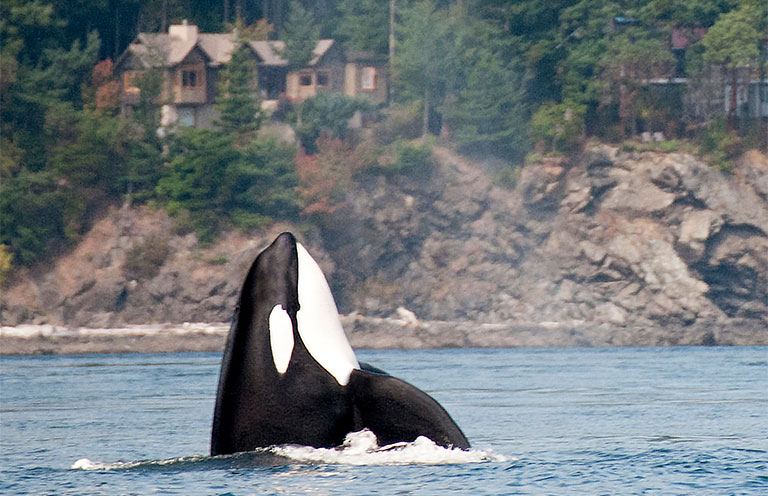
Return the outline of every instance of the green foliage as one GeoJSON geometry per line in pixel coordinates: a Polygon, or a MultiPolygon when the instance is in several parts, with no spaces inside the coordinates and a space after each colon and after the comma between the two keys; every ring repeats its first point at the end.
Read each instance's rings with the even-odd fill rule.
{"type": "Polygon", "coordinates": [[[313,56],[313,51],[320,37],[320,31],[315,22],[315,18],[312,12],[304,8],[301,3],[296,0],[292,0],[290,4],[290,10],[288,20],[282,35],[285,46],[280,55],[287,60],[289,70],[296,70],[307,66],[313,56]]]}
{"type": "Polygon", "coordinates": [[[520,160],[527,150],[525,120],[522,85],[520,79],[512,69],[504,66],[503,62],[494,53],[485,53],[476,58],[472,65],[465,85],[458,93],[455,103],[447,107],[444,114],[455,136],[460,151],[470,154],[492,155],[513,160],[520,160]]]}
{"type": "Polygon", "coordinates": [[[146,280],[155,277],[170,253],[170,247],[168,239],[163,236],[153,235],[146,238],[142,243],[138,243],[134,245],[126,252],[126,256],[122,270],[125,276],[130,279],[137,280],[146,280]]]}
{"type": "Polygon", "coordinates": [[[619,131],[623,135],[628,132],[631,136],[637,134],[636,124],[637,120],[636,100],[645,80],[669,74],[673,61],[673,57],[660,39],[655,38],[654,34],[645,32],[634,32],[630,35],[625,33],[614,37],[608,50],[601,60],[607,93],[613,102],[618,104],[619,131]]]}
{"type": "Polygon", "coordinates": [[[572,103],[557,104],[550,102],[541,106],[532,116],[530,126],[531,135],[540,147],[546,150],[565,152],[572,152],[580,147],[584,129],[584,120],[585,106],[572,103]]]}
{"type": "Polygon", "coordinates": [[[216,101],[216,108],[221,114],[216,124],[223,132],[232,134],[239,137],[238,141],[245,142],[253,138],[261,123],[262,117],[254,79],[255,73],[255,65],[251,50],[242,45],[232,53],[231,61],[224,66],[219,84],[219,95],[216,101]]]}
{"type": "Polygon", "coordinates": [[[416,144],[404,141],[400,141],[396,143],[396,158],[394,163],[389,170],[411,177],[420,178],[425,178],[431,175],[434,165],[431,156],[432,152],[432,148],[429,143],[416,144]]]}
{"type": "Polygon", "coordinates": [[[420,110],[420,106],[418,102],[412,102],[408,104],[394,104],[383,110],[382,113],[386,118],[375,126],[373,133],[377,143],[381,145],[388,145],[394,142],[398,139],[416,139],[421,135],[422,118],[420,110]]]}
{"type": "Polygon", "coordinates": [[[371,51],[379,55],[387,55],[389,46],[389,2],[378,0],[340,0],[338,7],[340,17],[336,31],[337,35],[347,48],[355,50],[362,50],[371,51]]]}
{"type": "Polygon", "coordinates": [[[223,253],[219,253],[210,257],[205,260],[208,263],[212,265],[225,265],[229,262],[227,255],[223,253]]]}
{"type": "Polygon", "coordinates": [[[301,111],[301,123],[296,130],[300,142],[307,152],[311,154],[316,152],[317,148],[315,142],[321,133],[325,133],[337,138],[345,139],[348,132],[348,121],[357,111],[369,109],[370,105],[366,100],[353,99],[337,93],[323,92],[303,103],[301,111]]]}
{"type": "Polygon", "coordinates": [[[11,253],[6,245],[0,243],[0,287],[4,287],[5,283],[13,268],[13,253],[11,253]]]}
{"type": "Polygon", "coordinates": [[[701,41],[704,49],[703,56],[704,61],[710,63],[722,66],[729,69],[734,69],[756,63],[759,55],[759,45],[760,35],[757,29],[756,24],[760,18],[760,14],[757,8],[752,7],[745,3],[743,7],[721,15],[704,36],[701,41]]]}
{"type": "Polygon", "coordinates": [[[73,241],[79,232],[84,210],[83,200],[76,191],[59,185],[56,177],[48,172],[32,172],[25,168],[11,177],[4,177],[0,185],[0,243],[7,246],[18,265],[29,265],[49,255],[52,250],[64,243],[73,241]]]}
{"type": "Polygon", "coordinates": [[[497,186],[507,189],[512,190],[515,188],[520,178],[522,169],[520,166],[505,166],[492,176],[492,183],[497,186]]]}
{"type": "Polygon", "coordinates": [[[166,176],[159,180],[155,192],[158,197],[165,200],[165,207],[177,220],[176,230],[182,232],[192,230],[197,232],[200,240],[205,243],[211,242],[222,229],[232,225],[247,230],[263,225],[273,218],[290,218],[298,213],[299,205],[295,189],[297,182],[292,160],[294,148],[271,140],[258,140],[245,147],[236,147],[232,137],[218,131],[190,128],[185,128],[175,137],[171,151],[171,159],[166,176]]]}
{"type": "Polygon", "coordinates": [[[437,10],[430,1],[418,1],[401,11],[401,22],[397,27],[398,45],[395,53],[394,68],[396,77],[398,100],[403,101],[421,97],[424,113],[422,134],[428,132],[430,110],[441,104],[447,91],[452,87],[459,70],[458,59],[455,55],[454,33],[456,32],[454,24],[446,12],[437,10]]]}
{"type": "Polygon", "coordinates": [[[103,116],[91,111],[71,115],[77,124],[77,136],[73,142],[56,146],[52,152],[52,167],[70,186],[78,189],[97,190],[109,197],[117,198],[122,192],[119,187],[121,178],[125,171],[125,162],[127,151],[126,121],[119,117],[103,116]]]}
{"type": "Polygon", "coordinates": [[[214,131],[192,128],[184,128],[175,137],[171,153],[172,158],[166,176],[159,180],[156,190],[158,197],[165,199],[167,210],[173,215],[184,212],[183,216],[188,215],[191,224],[202,242],[211,242],[221,228],[226,218],[226,205],[229,193],[226,181],[226,172],[231,165],[240,159],[240,155],[234,147],[233,138],[214,131]]]}
{"type": "Polygon", "coordinates": [[[713,122],[698,136],[697,141],[700,152],[708,158],[711,165],[724,172],[728,173],[732,172],[736,161],[743,151],[743,143],[740,137],[733,131],[729,130],[724,119],[720,117],[713,122]]]}
{"type": "MultiPolygon", "coordinates": [[[[231,190],[233,212],[247,212],[260,215],[262,221],[272,219],[296,219],[301,205],[296,190],[298,179],[293,159],[296,151],[294,146],[285,144],[273,139],[260,139],[252,143],[241,152],[242,159],[234,165],[228,173],[228,180],[231,190]]],[[[243,220],[235,220],[235,224],[244,229],[248,229],[243,220]]],[[[260,222],[258,218],[252,216],[250,222],[260,222]]]]}

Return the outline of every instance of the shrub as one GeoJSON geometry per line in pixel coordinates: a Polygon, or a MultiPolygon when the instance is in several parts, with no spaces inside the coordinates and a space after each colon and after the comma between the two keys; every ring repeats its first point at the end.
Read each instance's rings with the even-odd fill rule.
{"type": "Polygon", "coordinates": [[[551,101],[542,105],[532,116],[530,126],[531,135],[540,147],[553,151],[568,152],[575,151],[581,146],[582,136],[584,132],[584,116],[587,108],[583,105],[571,103],[556,104],[551,101]]]}
{"type": "Polygon", "coordinates": [[[145,239],[143,243],[136,244],[128,250],[123,267],[123,271],[126,277],[137,280],[141,280],[150,279],[157,275],[161,267],[170,253],[170,247],[167,238],[156,235],[152,235],[145,239]]]}
{"type": "Polygon", "coordinates": [[[515,188],[520,178],[522,169],[517,166],[506,166],[494,174],[491,179],[493,184],[500,187],[511,190],[515,188]]]}
{"type": "Polygon", "coordinates": [[[708,155],[710,164],[723,172],[728,173],[733,172],[734,162],[743,152],[743,140],[734,132],[727,129],[725,118],[719,117],[712,122],[697,138],[700,152],[704,155],[708,155]]]}
{"type": "Polygon", "coordinates": [[[295,159],[299,183],[298,190],[305,204],[303,215],[334,213],[346,200],[346,193],[350,186],[354,175],[363,168],[364,163],[361,157],[351,149],[349,145],[340,139],[331,137],[327,135],[321,135],[317,141],[318,152],[314,155],[309,155],[302,149],[295,159]]]}
{"type": "Polygon", "coordinates": [[[13,254],[9,251],[7,246],[3,244],[0,244],[0,288],[4,285],[13,267],[13,254]]]}
{"type": "Polygon", "coordinates": [[[396,159],[390,169],[402,174],[413,177],[426,177],[430,175],[434,164],[431,158],[432,149],[428,143],[424,143],[417,145],[403,141],[396,142],[396,159]]]}
{"type": "Polygon", "coordinates": [[[327,134],[335,138],[346,139],[348,131],[348,121],[358,111],[369,109],[371,104],[363,100],[354,99],[335,93],[320,93],[319,95],[304,102],[301,109],[301,123],[296,130],[300,143],[308,153],[315,153],[317,149],[316,141],[321,134],[327,134]]]}
{"type": "Polygon", "coordinates": [[[378,144],[383,145],[388,145],[393,143],[398,139],[415,139],[421,136],[423,115],[422,117],[421,107],[419,102],[414,102],[408,105],[400,104],[393,105],[383,111],[386,118],[375,126],[373,132],[375,138],[378,144]]]}

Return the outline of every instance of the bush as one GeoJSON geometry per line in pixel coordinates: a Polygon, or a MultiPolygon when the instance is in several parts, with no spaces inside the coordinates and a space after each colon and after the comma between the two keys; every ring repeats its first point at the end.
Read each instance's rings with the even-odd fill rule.
{"type": "Polygon", "coordinates": [[[351,185],[353,176],[363,168],[364,163],[360,156],[352,150],[350,146],[342,140],[325,135],[321,135],[317,141],[318,152],[314,155],[308,155],[302,149],[295,159],[297,172],[300,184],[298,190],[304,202],[305,206],[302,211],[304,215],[333,213],[346,201],[346,193],[351,185]]]}
{"type": "Polygon", "coordinates": [[[728,173],[733,172],[734,162],[743,152],[743,140],[733,131],[728,131],[725,119],[720,116],[704,130],[697,138],[700,153],[708,156],[710,164],[723,172],[728,173]]]}
{"type": "Polygon", "coordinates": [[[550,151],[571,152],[577,150],[581,145],[584,128],[584,116],[587,108],[583,105],[571,103],[556,104],[552,102],[544,103],[531,117],[530,129],[532,137],[540,148],[545,148],[541,151],[550,151]]]}
{"type": "Polygon", "coordinates": [[[396,158],[394,163],[390,169],[404,175],[415,177],[426,177],[431,174],[434,165],[431,156],[432,151],[431,147],[428,143],[424,143],[417,145],[403,141],[396,142],[396,158]]]}
{"type": "Polygon", "coordinates": [[[0,244],[0,288],[4,285],[13,267],[13,254],[9,251],[7,246],[3,244],[0,244]]]}
{"type": "Polygon", "coordinates": [[[123,272],[127,278],[137,280],[144,280],[153,278],[158,272],[170,253],[170,247],[167,238],[156,235],[151,235],[142,243],[136,244],[128,250],[123,267],[123,272]]]}
{"type": "Polygon", "coordinates": [[[373,132],[376,142],[381,145],[388,145],[393,143],[398,139],[415,139],[421,136],[423,115],[422,117],[421,106],[419,102],[414,102],[408,105],[400,104],[393,105],[383,111],[386,118],[375,126],[373,132]]]}
{"type": "Polygon", "coordinates": [[[511,190],[515,188],[520,178],[522,169],[516,166],[507,166],[496,172],[492,177],[492,184],[507,189],[511,190]]]}
{"type": "Polygon", "coordinates": [[[356,112],[369,109],[371,104],[363,100],[354,99],[335,93],[320,93],[319,95],[304,102],[301,109],[301,123],[296,130],[298,139],[307,152],[311,154],[317,151],[316,141],[321,134],[327,134],[335,138],[343,139],[347,137],[349,119],[353,117],[356,112]]]}

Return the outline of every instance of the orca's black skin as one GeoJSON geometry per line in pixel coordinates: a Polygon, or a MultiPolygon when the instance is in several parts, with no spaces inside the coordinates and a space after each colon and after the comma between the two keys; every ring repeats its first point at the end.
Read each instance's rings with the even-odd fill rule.
{"type": "Polygon", "coordinates": [[[426,393],[367,364],[353,370],[348,384],[343,386],[310,355],[298,332],[296,314],[301,306],[298,300],[298,258],[295,238],[289,233],[283,233],[256,258],[245,280],[230,330],[222,362],[212,428],[211,455],[227,454],[282,444],[296,444],[317,447],[332,447],[340,445],[347,434],[367,427],[377,435],[380,445],[413,440],[421,434],[441,445],[469,449],[469,442],[444,409],[426,393]],[[294,346],[286,372],[282,375],[276,370],[270,345],[269,314],[278,303],[286,310],[293,324],[294,346]]]}

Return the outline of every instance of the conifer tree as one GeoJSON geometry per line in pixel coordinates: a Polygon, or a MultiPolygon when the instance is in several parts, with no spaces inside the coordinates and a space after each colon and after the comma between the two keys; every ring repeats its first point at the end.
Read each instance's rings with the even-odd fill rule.
{"type": "Polygon", "coordinates": [[[221,80],[219,84],[220,95],[216,101],[216,107],[220,114],[217,125],[221,131],[237,137],[236,143],[243,144],[253,138],[261,123],[260,101],[257,95],[255,87],[256,70],[252,52],[241,39],[237,39],[237,46],[231,55],[231,59],[225,66],[221,73],[221,80]]]}
{"type": "Polygon", "coordinates": [[[285,43],[285,47],[281,52],[281,56],[288,61],[288,70],[296,70],[307,66],[313,57],[313,51],[320,37],[320,31],[316,23],[312,12],[306,9],[298,1],[294,0],[290,4],[290,11],[288,20],[281,36],[285,43]]]}
{"type": "Polygon", "coordinates": [[[389,15],[389,9],[388,2],[377,0],[341,0],[339,7],[340,18],[336,31],[337,36],[341,38],[349,49],[371,51],[379,55],[386,55],[388,51],[389,15]]]}

